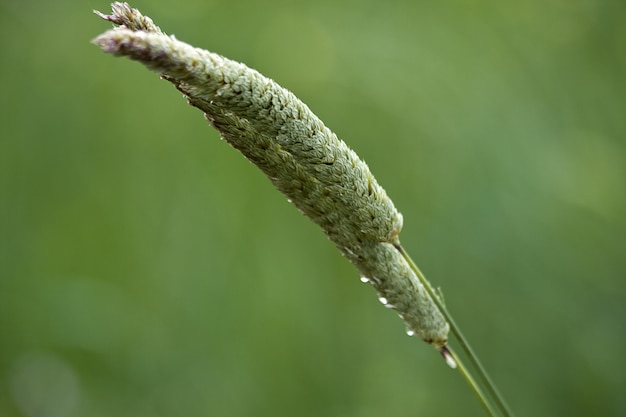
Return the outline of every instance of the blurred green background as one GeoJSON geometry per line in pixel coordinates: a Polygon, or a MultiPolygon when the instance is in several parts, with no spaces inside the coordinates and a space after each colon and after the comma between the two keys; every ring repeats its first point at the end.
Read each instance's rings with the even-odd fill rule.
{"type": "MultiPolygon", "coordinates": [[[[405,335],[403,322],[379,304],[373,291],[318,229],[289,204],[252,165],[230,148],[176,90],[138,64],[104,54],[88,41],[111,26],[90,13],[92,9],[110,11],[107,1],[4,1],[0,3],[1,91],[0,190],[0,415],[5,417],[118,416],[478,416],[484,413],[459,375],[447,368],[432,348],[405,335]]],[[[626,5],[619,1],[367,1],[265,2],[179,0],[175,2],[138,0],[132,4],[180,39],[247,63],[296,93],[365,160],[404,215],[403,243],[435,286],[442,286],[447,304],[518,416],[626,416],[626,142],[626,5]]]]}

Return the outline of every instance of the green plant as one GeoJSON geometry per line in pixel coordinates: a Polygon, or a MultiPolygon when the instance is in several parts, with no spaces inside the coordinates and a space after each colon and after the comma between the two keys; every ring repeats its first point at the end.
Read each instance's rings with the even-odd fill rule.
{"type": "Polygon", "coordinates": [[[106,52],[136,60],[157,72],[185,95],[190,104],[200,109],[222,137],[264,172],[272,182],[304,214],[321,227],[338,248],[360,271],[363,280],[374,287],[385,307],[392,309],[406,322],[408,335],[417,335],[437,349],[452,368],[458,367],[490,415],[496,415],[496,410],[457,356],[446,344],[450,328],[474,366],[502,415],[512,415],[439,297],[401,245],[398,237],[404,220],[382,187],[378,184],[365,163],[294,95],[271,80],[242,64],[213,53],[193,47],[167,35],[147,17],[124,3],[113,3],[111,16],[96,12],[101,17],[118,25],[93,41],[106,52]]]}

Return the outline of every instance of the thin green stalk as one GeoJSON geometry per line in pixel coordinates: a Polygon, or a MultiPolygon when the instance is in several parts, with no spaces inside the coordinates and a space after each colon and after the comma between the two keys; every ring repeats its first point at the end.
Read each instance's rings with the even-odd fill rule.
{"type": "Polygon", "coordinates": [[[472,390],[489,416],[496,416],[497,413],[492,406],[489,400],[485,395],[481,388],[476,382],[459,357],[448,347],[445,347],[441,349],[443,350],[445,349],[444,357],[447,353],[451,356],[457,368],[472,390]]]}
{"type": "MultiPolygon", "coordinates": [[[[496,404],[502,415],[506,417],[513,417],[513,414],[495,385],[453,318],[444,305],[440,298],[424,275],[406,251],[400,244],[396,244],[395,246],[407,262],[418,278],[450,326],[450,329],[454,335],[462,349],[475,369],[481,381],[496,404]]],[[[476,383],[458,357],[448,348],[444,346],[447,351],[449,351],[457,365],[459,370],[479,399],[487,411],[491,416],[495,416],[492,408],[480,387],[476,383]]]]}
{"type": "Polygon", "coordinates": [[[449,313],[443,313],[448,316],[448,317],[452,332],[474,368],[476,369],[481,380],[487,389],[491,397],[493,398],[502,414],[507,417],[513,417],[513,414],[504,399],[486,371],[484,367],[464,336],[461,332],[459,327],[449,315],[449,313]]]}

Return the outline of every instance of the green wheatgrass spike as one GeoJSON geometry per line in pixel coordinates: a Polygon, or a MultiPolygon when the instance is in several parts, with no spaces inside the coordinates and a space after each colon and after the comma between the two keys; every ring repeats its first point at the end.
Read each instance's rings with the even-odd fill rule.
{"type": "Polygon", "coordinates": [[[415,334],[445,353],[449,325],[399,250],[398,236],[402,226],[402,217],[382,187],[378,184],[365,163],[293,94],[268,78],[240,63],[189,45],[163,33],[150,19],[124,3],[112,3],[113,15],[96,14],[118,26],[95,38],[93,42],[106,52],[139,61],[176,86],[188,99],[189,103],[203,111],[210,124],[218,130],[223,138],[263,171],[277,188],[308,217],[320,226],[339,249],[359,270],[365,280],[376,289],[383,304],[395,310],[406,323],[408,334],[415,334]]]}

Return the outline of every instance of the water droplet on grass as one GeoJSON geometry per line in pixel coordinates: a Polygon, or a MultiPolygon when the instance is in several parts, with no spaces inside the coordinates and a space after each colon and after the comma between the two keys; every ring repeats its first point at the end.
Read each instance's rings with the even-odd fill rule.
{"type": "Polygon", "coordinates": [[[442,346],[439,350],[444,359],[450,368],[455,369],[457,368],[457,364],[452,354],[447,346],[442,346]]]}

